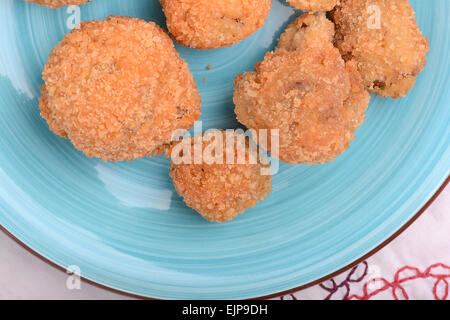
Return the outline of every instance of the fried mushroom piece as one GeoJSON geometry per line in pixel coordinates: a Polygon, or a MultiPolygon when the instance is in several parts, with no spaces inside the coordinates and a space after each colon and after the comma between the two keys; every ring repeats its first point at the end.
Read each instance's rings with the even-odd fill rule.
{"type": "Polygon", "coordinates": [[[366,89],[379,96],[397,98],[406,96],[409,91],[415,84],[417,75],[423,70],[426,65],[429,48],[428,39],[422,35],[415,19],[415,13],[408,0],[341,0],[340,4],[330,13],[330,17],[336,25],[335,45],[339,48],[345,60],[355,60],[358,64],[358,69],[361,75],[366,89]]]}
{"type": "Polygon", "coordinates": [[[40,106],[41,114],[55,133],[70,140],[77,149],[83,151],[87,156],[112,161],[131,160],[162,153],[171,141],[172,133],[177,129],[189,129],[200,116],[201,99],[193,77],[188,68],[188,64],[179,57],[169,36],[158,26],[154,23],[127,17],[112,16],[103,21],[94,21],[84,22],[70,33],[53,49],[43,70],[44,85],[41,90],[40,106]]]}
{"type": "Polygon", "coordinates": [[[287,2],[297,9],[304,11],[313,12],[324,12],[332,10],[336,5],[339,1],[340,0],[287,0],[287,2]]]}
{"type": "Polygon", "coordinates": [[[250,149],[250,143],[247,137],[242,133],[232,132],[230,139],[224,131],[218,129],[199,136],[187,138],[172,147],[172,162],[170,173],[175,188],[179,195],[182,196],[186,205],[195,210],[207,220],[215,222],[226,222],[233,219],[268,196],[272,187],[272,178],[268,164],[261,162],[258,157],[253,162],[251,154],[258,149],[250,149]],[[194,147],[196,143],[201,144],[199,149],[204,158],[195,165],[194,158],[194,147]],[[187,156],[187,152],[193,152],[188,160],[183,160],[183,156],[187,156]]]}
{"type": "Polygon", "coordinates": [[[26,0],[24,1],[37,3],[37,4],[46,6],[50,8],[58,8],[63,6],[74,5],[79,5],[84,4],[91,1],[92,0],[26,0]]]}
{"type": "Polygon", "coordinates": [[[271,151],[272,156],[290,164],[318,164],[332,161],[349,148],[350,142],[355,138],[354,133],[357,127],[363,123],[370,98],[369,94],[364,89],[354,61],[345,63],[339,52],[332,44],[334,26],[323,14],[315,15],[303,14],[290,25],[282,36],[275,52],[267,54],[264,60],[256,65],[256,70],[239,75],[235,80],[234,102],[238,121],[250,129],[260,129],[279,130],[279,145],[275,150],[270,143],[261,146],[271,151]]]}
{"type": "Polygon", "coordinates": [[[180,44],[197,49],[212,49],[230,46],[235,44],[243,40],[255,32],[263,26],[271,8],[271,0],[160,0],[167,19],[167,26],[174,39],[180,44]]]}

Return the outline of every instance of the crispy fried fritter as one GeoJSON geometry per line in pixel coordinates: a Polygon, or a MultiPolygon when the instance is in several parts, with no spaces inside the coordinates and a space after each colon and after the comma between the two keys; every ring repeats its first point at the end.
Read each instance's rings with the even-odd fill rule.
{"type": "Polygon", "coordinates": [[[183,45],[198,49],[211,49],[224,47],[233,45],[241,41],[255,32],[264,25],[271,7],[271,0],[160,0],[165,14],[167,18],[167,25],[170,32],[176,41],[183,45]]]}
{"type": "Polygon", "coordinates": [[[46,6],[50,8],[58,8],[63,6],[84,4],[91,1],[92,0],[24,0],[28,2],[33,2],[42,5],[46,6]]]}
{"type": "Polygon", "coordinates": [[[339,0],[287,0],[288,4],[289,3],[296,8],[303,11],[314,12],[323,12],[332,10],[335,7],[339,0]]]}
{"type": "Polygon", "coordinates": [[[186,138],[172,149],[172,163],[170,172],[175,188],[179,195],[183,197],[186,204],[198,212],[207,220],[217,222],[226,222],[233,219],[250,207],[255,206],[257,202],[266,198],[271,191],[272,183],[272,176],[263,173],[263,168],[267,171],[268,167],[259,160],[251,161],[249,142],[244,134],[234,133],[233,144],[227,143],[226,133],[221,130],[215,130],[204,135],[186,138]],[[191,162],[194,158],[194,143],[200,143],[203,142],[199,150],[203,150],[203,161],[199,164],[189,164],[174,160],[180,152],[176,148],[184,144],[192,153],[191,162]],[[223,146],[222,153],[213,153],[217,146],[223,146]],[[223,161],[212,161],[215,156],[223,161]],[[243,161],[239,162],[239,153],[241,153],[243,161]],[[222,141],[214,140],[222,136],[222,141]],[[231,151],[231,156],[225,156],[231,151]],[[213,155],[209,157],[205,155],[213,155]]]}
{"type": "Polygon", "coordinates": [[[405,96],[414,85],[418,74],[423,70],[426,64],[429,47],[428,39],[421,34],[415,19],[415,13],[408,0],[341,0],[341,2],[330,15],[336,26],[336,34],[335,43],[341,52],[345,60],[356,60],[365,86],[370,92],[385,97],[399,98],[405,96]]]}
{"type": "Polygon", "coordinates": [[[76,148],[83,151],[87,156],[113,161],[131,160],[160,153],[169,144],[174,130],[190,128],[200,116],[201,99],[194,80],[185,61],[178,55],[169,36],[156,24],[133,18],[112,16],[105,21],[97,21],[83,22],[79,29],[75,29],[64,38],[53,50],[43,71],[43,78],[45,82],[40,100],[41,113],[55,133],[69,138],[76,148]]]}
{"type": "Polygon", "coordinates": [[[273,53],[268,53],[263,61],[256,65],[256,71],[245,73],[235,79],[234,101],[236,106],[235,110],[239,122],[252,129],[279,129],[279,151],[273,150],[271,145],[263,146],[271,151],[271,155],[289,163],[317,164],[332,161],[349,147],[349,143],[354,139],[354,131],[363,122],[370,97],[364,89],[354,62],[345,63],[339,52],[332,44],[333,32],[333,24],[323,15],[312,15],[304,14],[291,24],[281,38],[277,50],[273,53]]]}
{"type": "Polygon", "coordinates": [[[327,48],[332,43],[334,36],[334,25],[323,15],[313,15],[303,14],[298,18],[291,22],[281,36],[277,46],[277,50],[295,51],[302,47],[322,47],[325,45],[327,48]]]}

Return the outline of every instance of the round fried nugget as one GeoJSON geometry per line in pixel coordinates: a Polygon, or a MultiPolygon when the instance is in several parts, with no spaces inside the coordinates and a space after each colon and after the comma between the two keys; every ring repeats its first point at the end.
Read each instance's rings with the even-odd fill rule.
{"type": "Polygon", "coordinates": [[[279,144],[277,151],[270,144],[261,146],[270,150],[272,155],[287,163],[319,164],[332,161],[347,149],[354,138],[354,131],[364,120],[370,97],[363,87],[354,62],[345,63],[337,49],[332,44],[333,24],[323,15],[312,15],[304,14],[292,23],[281,37],[279,46],[274,53],[268,53],[263,61],[256,65],[256,71],[245,73],[235,79],[234,101],[236,106],[235,110],[239,122],[252,129],[260,129],[279,130],[279,144]]]}
{"type": "Polygon", "coordinates": [[[24,0],[28,2],[33,2],[42,5],[46,6],[50,8],[58,8],[63,6],[84,4],[91,1],[92,0],[24,0]]]}
{"type": "Polygon", "coordinates": [[[167,18],[167,25],[170,32],[176,41],[183,45],[199,49],[211,49],[224,47],[233,45],[241,41],[255,32],[264,25],[271,8],[271,0],[160,0],[165,14],[167,18]]]}
{"type": "Polygon", "coordinates": [[[341,0],[341,2],[330,15],[336,26],[336,34],[335,43],[341,52],[345,60],[356,60],[366,88],[371,92],[380,96],[396,98],[406,96],[415,83],[416,77],[424,68],[426,64],[429,47],[428,39],[421,34],[415,19],[415,13],[408,0],[341,0]]]}
{"type": "Polygon", "coordinates": [[[65,37],[53,50],[43,71],[44,84],[40,104],[41,113],[56,134],[70,139],[74,146],[88,156],[113,161],[130,160],[161,153],[169,144],[175,129],[189,129],[200,116],[201,99],[194,80],[186,64],[177,53],[169,36],[156,24],[133,18],[111,16],[105,21],[96,21],[84,22],[65,37]]]}
{"type": "Polygon", "coordinates": [[[288,4],[289,3],[296,8],[303,11],[314,12],[323,12],[332,10],[337,4],[339,0],[287,0],[288,4]]]}
{"type": "Polygon", "coordinates": [[[268,164],[264,164],[257,158],[257,148],[252,149],[246,136],[242,133],[232,132],[231,137],[227,139],[227,134],[221,130],[215,130],[199,136],[186,138],[172,149],[172,163],[170,172],[175,188],[179,195],[183,197],[185,204],[199,213],[207,220],[215,222],[226,222],[233,219],[250,207],[255,206],[257,202],[266,198],[271,191],[272,183],[272,178],[268,164]],[[201,145],[199,149],[203,156],[199,164],[191,164],[194,160],[194,147],[196,143],[201,145]],[[190,150],[192,154],[189,161],[183,161],[179,156],[181,152],[186,157],[186,150],[190,150]],[[251,153],[256,157],[252,160],[251,153]],[[217,151],[222,147],[221,152],[217,151]]]}

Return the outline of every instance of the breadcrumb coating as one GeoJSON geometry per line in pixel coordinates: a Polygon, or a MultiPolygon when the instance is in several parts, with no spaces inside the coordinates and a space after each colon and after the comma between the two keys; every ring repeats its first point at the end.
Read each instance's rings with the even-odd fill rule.
{"type": "Polygon", "coordinates": [[[289,3],[297,9],[304,11],[313,12],[324,12],[332,10],[337,4],[340,0],[287,0],[288,4],[289,3]]]}
{"type": "Polygon", "coordinates": [[[306,46],[312,47],[314,46],[323,48],[324,44],[328,47],[333,41],[335,31],[334,26],[324,15],[303,14],[299,17],[290,23],[281,36],[277,46],[277,50],[295,51],[300,48],[306,46]]]}
{"type": "MultiPolygon", "coordinates": [[[[261,175],[264,165],[259,161],[253,164],[250,160],[249,142],[245,135],[237,133],[234,145],[226,145],[226,136],[224,131],[218,129],[210,135],[218,134],[223,137],[223,164],[215,162],[208,165],[204,160],[202,164],[175,164],[173,158],[170,172],[175,188],[179,195],[183,197],[186,205],[195,210],[207,220],[215,222],[226,222],[233,219],[250,207],[254,207],[258,202],[266,198],[272,189],[272,175],[261,175]],[[234,151],[234,164],[227,164],[226,157],[227,148],[234,151]],[[245,153],[245,160],[244,164],[238,164],[237,157],[239,150],[245,153]],[[244,145],[239,143],[238,141],[244,141],[244,145]],[[238,144],[244,148],[237,148],[238,144]]],[[[201,150],[205,151],[215,140],[210,138],[206,135],[200,135],[193,138],[189,137],[180,143],[187,143],[190,148],[194,149],[194,144],[203,141],[201,150]]]]}
{"type": "Polygon", "coordinates": [[[51,111],[48,105],[48,97],[46,87],[47,86],[43,85],[41,87],[41,96],[39,99],[39,105],[41,112],[41,116],[45,119],[46,119],[50,129],[52,131],[56,134],[64,138],[68,137],[66,132],[56,119],[52,116],[51,111]]]}
{"type": "Polygon", "coordinates": [[[33,2],[42,5],[46,6],[50,8],[58,8],[63,6],[84,4],[91,1],[92,0],[24,0],[28,2],[33,2]]]}
{"type": "Polygon", "coordinates": [[[277,50],[266,55],[264,60],[256,65],[255,71],[239,75],[235,80],[234,102],[236,106],[235,110],[239,122],[252,129],[279,129],[279,151],[273,150],[271,145],[261,145],[282,161],[293,164],[318,164],[332,161],[349,148],[350,142],[355,138],[354,131],[364,120],[370,97],[363,87],[360,76],[357,71],[355,62],[351,61],[346,64],[338,51],[331,42],[334,33],[333,24],[323,15],[315,15],[303,14],[290,25],[281,37],[277,50]]]}
{"type": "Polygon", "coordinates": [[[423,70],[426,65],[429,48],[428,39],[422,35],[415,19],[415,13],[408,0],[341,0],[340,4],[330,14],[330,18],[336,23],[336,32],[335,43],[341,52],[345,60],[356,60],[366,89],[379,96],[397,98],[405,96],[414,85],[418,74],[423,70]]]}
{"type": "Polygon", "coordinates": [[[169,36],[158,26],[154,23],[127,17],[112,16],[103,21],[94,21],[84,22],[65,37],[53,50],[43,71],[43,77],[45,84],[42,88],[40,103],[41,114],[47,121],[51,129],[58,135],[69,138],[75,147],[89,156],[111,161],[131,160],[161,153],[170,143],[173,131],[177,129],[189,129],[200,116],[201,99],[193,77],[188,68],[187,63],[180,58],[169,36]]]}
{"type": "Polygon", "coordinates": [[[212,49],[230,46],[239,42],[251,35],[263,26],[269,14],[271,6],[271,0],[160,0],[167,19],[167,25],[170,32],[176,41],[181,44],[190,47],[198,49],[212,49]]]}

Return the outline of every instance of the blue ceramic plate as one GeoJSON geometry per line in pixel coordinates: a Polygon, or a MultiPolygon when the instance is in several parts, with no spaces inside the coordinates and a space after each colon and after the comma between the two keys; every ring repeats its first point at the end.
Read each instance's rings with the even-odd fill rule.
{"type": "MultiPolygon", "coordinates": [[[[66,23],[72,12],[64,8],[53,10],[19,0],[1,0],[0,18],[0,224],[29,247],[62,267],[78,265],[82,276],[101,284],[135,294],[159,298],[247,298],[271,294],[302,285],[332,273],[359,258],[384,241],[411,219],[447,178],[450,165],[450,110],[449,25],[450,4],[448,0],[412,0],[421,29],[430,40],[431,48],[428,65],[407,98],[397,100],[373,98],[367,113],[367,121],[359,130],[350,150],[328,165],[314,166],[281,164],[270,197],[229,224],[210,224],[185,206],[174,190],[168,176],[169,161],[163,157],[113,164],[87,158],[73,148],[69,141],[59,138],[49,131],[46,123],[39,115],[38,102],[41,72],[51,50],[69,30],[66,23]]],[[[200,51],[177,47],[194,73],[203,98],[203,129],[237,127],[232,103],[233,77],[253,67],[274,44],[286,25],[297,13],[283,1],[274,0],[271,14],[265,27],[243,42],[231,48],[209,51],[200,51]]],[[[102,19],[111,14],[127,15],[155,21],[164,26],[164,18],[157,0],[95,0],[81,7],[81,20],[102,19]]]]}

